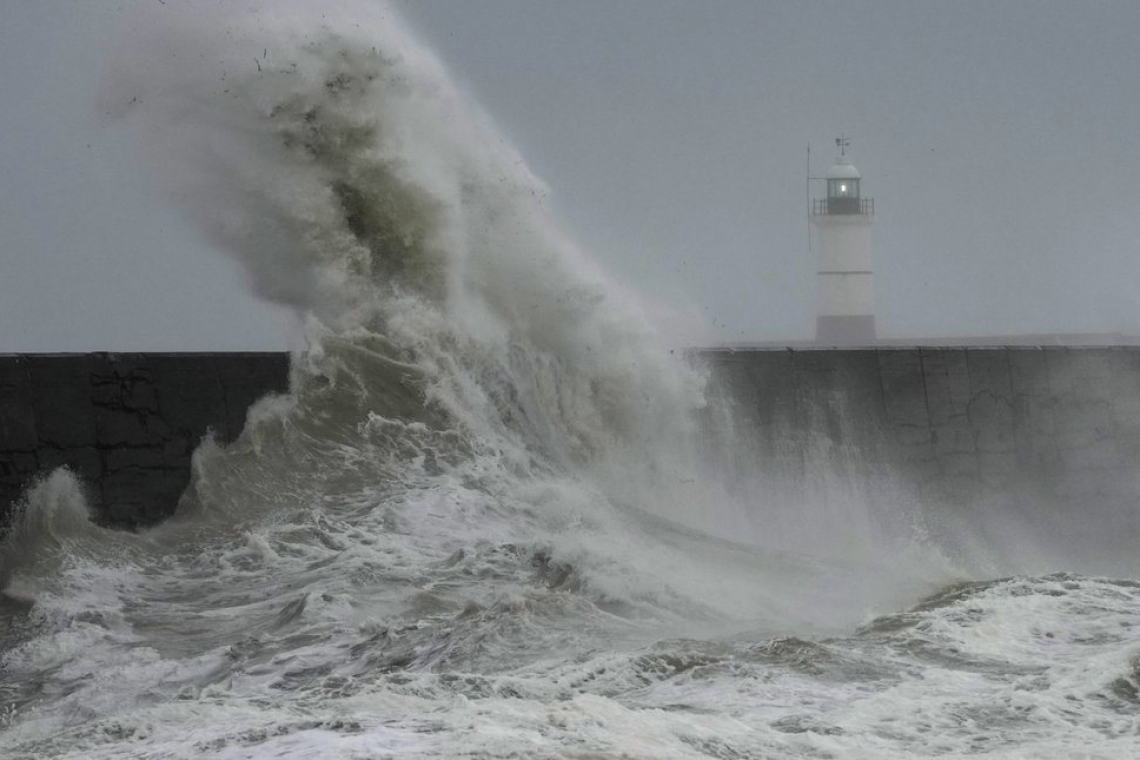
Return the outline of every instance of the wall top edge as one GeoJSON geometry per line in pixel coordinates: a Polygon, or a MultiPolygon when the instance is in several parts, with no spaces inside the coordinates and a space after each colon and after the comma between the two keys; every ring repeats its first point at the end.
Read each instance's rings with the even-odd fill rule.
{"type": "Polygon", "coordinates": [[[141,356],[150,357],[194,357],[198,358],[213,357],[288,357],[290,352],[282,351],[100,351],[98,352],[20,352],[0,353],[0,359],[27,358],[58,358],[91,357],[105,358],[141,356]]]}
{"type": "Polygon", "coordinates": [[[1105,345],[1090,344],[1060,345],[1051,344],[1045,345],[1011,344],[1005,345],[988,344],[982,345],[972,344],[946,345],[898,345],[876,346],[716,346],[692,347],[684,350],[689,353],[735,353],[790,352],[802,353],[815,352],[887,352],[910,351],[1091,351],[1103,350],[1140,351],[1140,345],[1133,344],[1105,345]]]}

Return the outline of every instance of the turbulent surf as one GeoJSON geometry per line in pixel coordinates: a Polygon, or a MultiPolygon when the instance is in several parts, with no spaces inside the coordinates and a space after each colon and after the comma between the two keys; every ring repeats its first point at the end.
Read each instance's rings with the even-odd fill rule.
{"type": "Polygon", "coordinates": [[[1065,574],[986,579],[939,551],[920,524],[867,520],[862,550],[837,554],[824,526],[793,539],[743,501],[712,453],[740,447],[702,370],[654,332],[630,292],[611,282],[559,227],[542,182],[385,7],[342,4],[312,9],[219,7],[212,14],[165,5],[137,19],[99,103],[140,143],[141,162],[215,246],[238,261],[258,295],[296,310],[306,339],[293,355],[290,393],[258,402],[234,444],[203,443],[194,456],[194,478],[173,519],[136,535],[104,529],[90,521],[81,482],[60,469],[29,490],[0,554],[0,753],[7,757],[634,757],[638,758],[885,757],[980,754],[1008,757],[1125,757],[1138,749],[1140,584],[1065,574]]]}

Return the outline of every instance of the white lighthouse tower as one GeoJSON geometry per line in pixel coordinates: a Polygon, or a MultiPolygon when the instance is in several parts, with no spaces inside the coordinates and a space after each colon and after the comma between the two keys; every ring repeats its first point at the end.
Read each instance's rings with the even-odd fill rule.
{"type": "Polygon", "coordinates": [[[846,157],[847,138],[838,138],[836,142],[842,154],[826,173],[826,198],[813,200],[810,220],[818,233],[819,255],[816,282],[816,302],[817,308],[816,343],[836,346],[869,345],[875,343],[873,272],[871,253],[871,230],[874,219],[874,199],[861,197],[860,188],[861,175],[846,157]]]}

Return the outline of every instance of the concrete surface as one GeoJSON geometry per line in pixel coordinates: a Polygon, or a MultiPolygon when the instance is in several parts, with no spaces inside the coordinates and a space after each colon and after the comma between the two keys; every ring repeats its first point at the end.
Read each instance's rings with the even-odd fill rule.
{"type": "Polygon", "coordinates": [[[745,444],[723,455],[740,481],[799,495],[829,478],[830,489],[817,488],[818,498],[839,501],[873,484],[879,489],[863,499],[920,503],[925,513],[999,530],[998,519],[1015,519],[1043,525],[1043,531],[1069,541],[1103,545],[1106,536],[1131,546],[1140,501],[1140,349],[1132,346],[1107,348],[878,348],[843,350],[703,351],[714,384],[730,409],[722,416],[732,419],[745,444]],[[1117,522],[1122,529],[1115,535],[1109,528],[1117,522]]]}
{"type": "Polygon", "coordinates": [[[277,353],[158,354],[0,355],[0,525],[17,497],[35,477],[66,463],[85,480],[103,522],[128,527],[154,522],[172,513],[189,479],[191,454],[209,428],[225,441],[240,434],[248,407],[265,393],[287,391],[289,356],[277,353]]]}
{"type": "MultiPolygon", "coordinates": [[[[1140,503],[1140,347],[874,348],[842,350],[707,350],[699,353],[710,369],[713,394],[722,396],[722,420],[709,420],[709,427],[732,425],[738,444],[722,455],[742,488],[806,490],[826,477],[852,490],[889,477],[907,498],[966,514],[999,503],[1004,510],[1031,510],[1065,522],[1066,535],[1078,536],[1091,519],[1114,520],[1140,503]]],[[[88,482],[102,521],[121,526],[148,524],[171,514],[189,479],[191,453],[209,428],[225,441],[240,433],[248,407],[263,394],[287,390],[288,355],[278,353],[148,354],[26,355],[0,357],[0,519],[33,478],[66,463],[88,482]]]]}

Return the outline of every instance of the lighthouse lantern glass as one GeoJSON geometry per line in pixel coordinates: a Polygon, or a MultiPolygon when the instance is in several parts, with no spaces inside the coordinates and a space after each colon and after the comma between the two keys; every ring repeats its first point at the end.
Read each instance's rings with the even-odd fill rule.
{"type": "Polygon", "coordinates": [[[859,198],[859,180],[855,179],[828,179],[828,194],[829,198],[859,198]]]}

